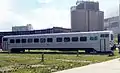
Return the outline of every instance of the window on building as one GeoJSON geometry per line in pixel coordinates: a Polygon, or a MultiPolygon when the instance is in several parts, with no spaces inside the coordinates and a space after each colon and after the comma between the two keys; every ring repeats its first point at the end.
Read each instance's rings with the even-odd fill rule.
{"type": "Polygon", "coordinates": [[[37,38],[35,38],[34,41],[35,43],[39,43],[39,39],[37,38]]]}
{"type": "Polygon", "coordinates": [[[55,40],[58,42],[62,42],[62,37],[61,39],[60,37],[55,40]]]}
{"type": "Polygon", "coordinates": [[[47,38],[47,42],[53,42],[53,39],[51,38],[47,38]]]}
{"type": "Polygon", "coordinates": [[[10,43],[15,43],[14,39],[10,39],[10,43]]]}
{"type": "Polygon", "coordinates": [[[40,43],[45,43],[46,41],[46,39],[44,38],[40,38],[40,43]]]}
{"type": "Polygon", "coordinates": [[[78,41],[78,37],[72,37],[72,42],[77,42],[78,41]]]}
{"type": "Polygon", "coordinates": [[[8,38],[3,38],[3,41],[8,41],[8,38]]]}
{"type": "Polygon", "coordinates": [[[70,38],[69,37],[65,37],[64,40],[64,42],[70,42],[70,38]]]}
{"type": "Polygon", "coordinates": [[[80,41],[87,41],[87,37],[80,37],[80,41]]]}
{"type": "Polygon", "coordinates": [[[26,39],[22,39],[22,43],[26,43],[26,39]]]}
{"type": "Polygon", "coordinates": [[[20,43],[20,39],[16,39],[16,43],[20,43]]]}
{"type": "Polygon", "coordinates": [[[112,22],[110,26],[111,28],[118,27],[119,27],[119,22],[114,22],[113,23],[112,22]]]}
{"type": "Polygon", "coordinates": [[[28,39],[28,43],[32,43],[34,41],[32,39],[28,39]]]}

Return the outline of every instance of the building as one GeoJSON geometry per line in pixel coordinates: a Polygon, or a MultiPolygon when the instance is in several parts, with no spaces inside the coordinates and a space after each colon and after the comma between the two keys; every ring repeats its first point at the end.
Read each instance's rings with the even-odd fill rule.
{"type": "Polygon", "coordinates": [[[115,17],[106,18],[104,21],[104,29],[107,30],[111,30],[116,34],[120,34],[120,29],[119,20],[119,16],[115,16],[115,17]]]}
{"type": "Polygon", "coordinates": [[[27,24],[26,26],[14,26],[12,27],[12,31],[28,31],[33,30],[33,28],[31,24],[27,24]]]}
{"type": "Polygon", "coordinates": [[[35,30],[25,31],[14,31],[4,32],[0,32],[0,36],[4,36],[15,35],[23,35],[36,34],[41,34],[54,33],[66,33],[71,32],[71,29],[59,27],[52,27],[54,28],[43,29],[39,30],[35,30]]]}
{"type": "Polygon", "coordinates": [[[100,11],[99,8],[99,3],[98,2],[84,1],[77,1],[76,6],[71,7],[71,25],[72,31],[89,32],[87,31],[100,31],[104,30],[104,12],[100,11]]]}

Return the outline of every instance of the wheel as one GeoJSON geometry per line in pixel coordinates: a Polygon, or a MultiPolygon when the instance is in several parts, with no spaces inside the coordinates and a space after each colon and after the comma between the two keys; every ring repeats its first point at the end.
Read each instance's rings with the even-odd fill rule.
{"type": "Polygon", "coordinates": [[[20,53],[20,50],[18,49],[11,49],[11,53],[20,53]]]}
{"type": "Polygon", "coordinates": [[[25,52],[25,49],[23,49],[21,50],[19,51],[23,53],[25,52]]]}
{"type": "Polygon", "coordinates": [[[85,50],[85,53],[89,54],[91,52],[89,50],[85,50]]]}

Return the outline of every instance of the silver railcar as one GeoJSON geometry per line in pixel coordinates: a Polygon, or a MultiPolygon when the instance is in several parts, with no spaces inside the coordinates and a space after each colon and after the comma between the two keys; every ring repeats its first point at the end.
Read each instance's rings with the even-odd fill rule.
{"type": "Polygon", "coordinates": [[[23,51],[23,53],[25,49],[33,49],[31,50],[38,49],[44,49],[48,50],[46,49],[53,50],[65,50],[72,51],[70,50],[74,51],[79,50],[84,50],[88,53],[89,52],[112,52],[112,51],[111,47],[112,48],[114,44],[113,33],[112,31],[95,31],[91,32],[78,32],[62,33],[58,33],[46,34],[42,34],[26,35],[20,35],[8,36],[4,36],[2,39],[2,46],[3,50],[8,51],[14,52],[23,51]]]}

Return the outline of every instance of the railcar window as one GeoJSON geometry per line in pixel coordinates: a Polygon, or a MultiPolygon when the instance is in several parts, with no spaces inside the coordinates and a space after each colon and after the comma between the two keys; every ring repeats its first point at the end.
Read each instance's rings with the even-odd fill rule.
{"type": "Polygon", "coordinates": [[[101,37],[109,37],[109,34],[101,34],[100,38],[101,37]]]}
{"type": "Polygon", "coordinates": [[[111,40],[115,39],[114,38],[113,34],[111,34],[111,40]]]}
{"type": "Polygon", "coordinates": [[[109,37],[109,34],[105,34],[105,37],[109,37]]]}
{"type": "Polygon", "coordinates": [[[32,39],[28,39],[28,43],[32,43],[34,41],[32,39]]]}
{"type": "Polygon", "coordinates": [[[104,37],[104,34],[101,34],[100,37],[104,37]]]}
{"type": "Polygon", "coordinates": [[[35,38],[34,41],[35,43],[39,43],[39,39],[37,38],[35,38]]]}
{"type": "Polygon", "coordinates": [[[20,43],[20,39],[16,39],[16,43],[20,43]]]}
{"type": "Polygon", "coordinates": [[[94,39],[97,40],[98,40],[98,37],[96,35],[94,39]]]}
{"type": "Polygon", "coordinates": [[[26,39],[22,39],[22,43],[26,43],[26,39]]]}
{"type": "Polygon", "coordinates": [[[51,38],[47,38],[47,42],[53,42],[53,39],[51,38]]]}
{"type": "Polygon", "coordinates": [[[40,41],[40,43],[45,43],[46,41],[46,39],[45,38],[41,38],[40,41]]]}
{"type": "Polygon", "coordinates": [[[58,42],[62,42],[62,38],[57,38],[56,41],[58,42]]]}
{"type": "Polygon", "coordinates": [[[70,38],[69,37],[65,37],[64,40],[64,42],[70,42],[70,38]]]}
{"type": "Polygon", "coordinates": [[[80,41],[87,41],[87,37],[80,37],[80,41]]]}
{"type": "Polygon", "coordinates": [[[8,38],[3,38],[3,41],[8,41],[8,38]]]}
{"type": "Polygon", "coordinates": [[[90,37],[90,40],[98,40],[98,37],[96,36],[94,37],[90,37]]]}
{"type": "Polygon", "coordinates": [[[14,39],[10,39],[10,43],[15,43],[14,39]]]}
{"type": "Polygon", "coordinates": [[[78,37],[72,37],[72,42],[77,42],[78,41],[78,37]]]}

